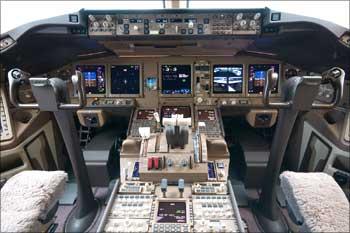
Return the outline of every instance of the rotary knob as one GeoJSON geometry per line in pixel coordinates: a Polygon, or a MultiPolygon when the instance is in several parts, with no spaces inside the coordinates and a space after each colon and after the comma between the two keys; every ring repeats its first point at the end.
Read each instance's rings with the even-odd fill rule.
{"type": "Polygon", "coordinates": [[[99,22],[95,21],[94,23],[93,21],[93,26],[96,27],[96,28],[100,26],[99,22]]]}
{"type": "Polygon", "coordinates": [[[104,28],[108,28],[109,26],[109,25],[108,21],[104,21],[102,25],[103,25],[104,28]]]}
{"type": "Polygon", "coordinates": [[[168,167],[172,167],[173,165],[173,161],[171,159],[167,159],[167,165],[168,167]]]}
{"type": "Polygon", "coordinates": [[[250,28],[255,29],[256,27],[256,21],[255,20],[251,20],[249,24],[250,28]]]}
{"type": "Polygon", "coordinates": [[[106,15],[105,17],[108,22],[111,22],[112,21],[112,17],[110,15],[106,15]]]}
{"type": "Polygon", "coordinates": [[[203,102],[203,98],[202,97],[198,97],[197,99],[197,103],[202,103],[203,102]]]}
{"type": "Polygon", "coordinates": [[[258,20],[261,16],[261,12],[260,14],[259,12],[254,15],[254,20],[258,20]]]}
{"type": "Polygon", "coordinates": [[[189,162],[185,159],[182,159],[180,163],[181,166],[183,167],[187,167],[188,163],[189,162]]]}
{"type": "Polygon", "coordinates": [[[236,20],[241,20],[243,17],[243,13],[238,13],[236,16],[236,20]]]}
{"type": "Polygon", "coordinates": [[[91,22],[92,22],[96,21],[95,17],[93,15],[89,15],[88,17],[91,22]]]}
{"type": "Polygon", "coordinates": [[[247,21],[245,20],[241,20],[240,24],[241,28],[245,29],[247,26],[247,21]]]}

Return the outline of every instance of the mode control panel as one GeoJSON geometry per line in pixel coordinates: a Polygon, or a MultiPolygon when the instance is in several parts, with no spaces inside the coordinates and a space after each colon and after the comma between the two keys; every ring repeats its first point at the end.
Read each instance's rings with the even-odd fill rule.
{"type": "Polygon", "coordinates": [[[100,98],[96,97],[91,100],[88,100],[87,106],[91,108],[97,107],[95,108],[107,107],[105,108],[112,107],[132,107],[135,105],[135,101],[134,99],[118,98],[100,98]]]}
{"type": "Polygon", "coordinates": [[[231,11],[233,12],[228,11],[215,13],[166,13],[162,14],[148,13],[137,14],[129,13],[119,13],[102,15],[100,14],[95,15],[93,14],[88,15],[89,35],[96,35],[100,36],[113,35],[121,36],[150,35],[256,35],[260,34],[261,26],[262,12],[255,10],[250,11],[231,11]]]}

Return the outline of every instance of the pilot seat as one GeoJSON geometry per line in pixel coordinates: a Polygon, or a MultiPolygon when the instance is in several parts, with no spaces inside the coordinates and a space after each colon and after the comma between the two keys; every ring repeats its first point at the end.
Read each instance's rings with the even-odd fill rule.
{"type": "Polygon", "coordinates": [[[349,203],[343,191],[331,176],[325,173],[305,173],[285,171],[280,176],[281,186],[286,198],[288,208],[293,220],[299,227],[298,232],[349,232],[349,221],[350,217],[349,210],[349,203]]]}
{"type": "Polygon", "coordinates": [[[58,207],[58,200],[63,193],[66,181],[68,178],[66,173],[62,171],[24,171],[10,178],[1,189],[1,232],[45,232],[51,224],[53,220],[58,207]]]}

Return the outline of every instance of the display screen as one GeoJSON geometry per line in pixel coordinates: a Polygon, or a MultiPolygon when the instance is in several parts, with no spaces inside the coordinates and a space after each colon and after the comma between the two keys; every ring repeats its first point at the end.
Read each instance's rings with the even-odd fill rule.
{"type": "Polygon", "coordinates": [[[106,89],[105,82],[105,66],[103,65],[77,65],[75,70],[79,70],[82,74],[84,78],[85,82],[85,90],[87,94],[104,94],[106,89]]]}
{"type": "Polygon", "coordinates": [[[162,94],[191,94],[191,65],[163,65],[161,66],[162,74],[162,94]]]}
{"type": "Polygon", "coordinates": [[[212,121],[216,120],[215,113],[215,111],[213,110],[198,110],[198,120],[201,121],[212,121]]]}
{"type": "Polygon", "coordinates": [[[214,65],[213,68],[213,93],[242,93],[243,81],[243,65],[214,65]]]}
{"type": "Polygon", "coordinates": [[[191,117],[191,108],[188,106],[163,106],[161,110],[162,119],[163,118],[171,118],[172,116],[173,115],[178,114],[182,114],[184,118],[188,118],[191,117]]]}
{"type": "Polygon", "coordinates": [[[132,176],[134,178],[139,178],[139,162],[135,162],[133,171],[132,176]]]}
{"type": "MultiPolygon", "coordinates": [[[[255,94],[262,94],[264,88],[267,71],[272,68],[275,72],[279,74],[279,64],[252,64],[254,65],[249,65],[249,72],[248,89],[248,93],[255,94]]],[[[277,81],[275,86],[271,91],[271,93],[277,93],[278,91],[278,81],[277,81]]]]}
{"type": "Polygon", "coordinates": [[[138,65],[112,65],[111,68],[111,94],[115,94],[138,95],[140,92],[140,66],[138,65]]]}
{"type": "Polygon", "coordinates": [[[137,117],[135,117],[139,120],[153,120],[154,116],[153,115],[155,111],[151,109],[150,110],[148,109],[144,110],[138,110],[137,117]]]}
{"type": "Polygon", "coordinates": [[[186,202],[174,201],[175,202],[167,201],[161,201],[163,202],[159,202],[157,216],[157,223],[186,223],[186,202]]]}

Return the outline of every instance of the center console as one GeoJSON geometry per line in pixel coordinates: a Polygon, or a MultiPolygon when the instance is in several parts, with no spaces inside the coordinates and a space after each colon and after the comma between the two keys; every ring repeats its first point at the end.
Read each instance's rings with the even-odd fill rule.
{"type": "Polygon", "coordinates": [[[242,222],[231,185],[228,181],[228,171],[230,159],[228,149],[221,128],[221,118],[215,108],[192,109],[192,106],[172,106],[161,106],[159,110],[141,108],[135,110],[127,139],[123,143],[120,154],[121,172],[120,180],[115,185],[99,228],[100,232],[244,232],[242,222]],[[188,137],[183,147],[171,145],[167,134],[172,125],[179,125],[180,131],[184,129],[188,137]],[[160,118],[156,115],[160,113],[160,118]]]}

